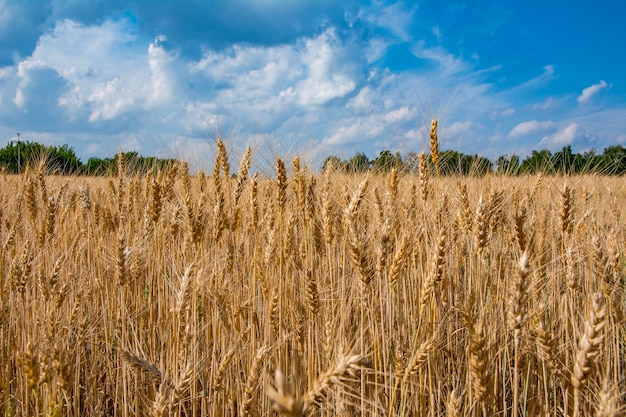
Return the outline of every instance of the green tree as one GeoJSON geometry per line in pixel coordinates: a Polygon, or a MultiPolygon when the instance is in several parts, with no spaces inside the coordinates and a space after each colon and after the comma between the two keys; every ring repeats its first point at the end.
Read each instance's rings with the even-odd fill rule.
{"type": "Polygon", "coordinates": [[[347,162],[346,167],[346,171],[349,173],[361,173],[369,170],[372,162],[368,158],[364,153],[359,152],[347,162]]]}
{"type": "Polygon", "coordinates": [[[492,162],[488,158],[481,156],[476,155],[472,155],[470,158],[470,167],[469,174],[476,176],[482,176],[486,175],[491,172],[492,172],[493,166],[492,162]]]}
{"type": "Polygon", "coordinates": [[[419,171],[419,154],[415,152],[408,152],[404,159],[404,166],[407,172],[414,174],[418,173],[419,171]]]}
{"type": "Polygon", "coordinates": [[[0,165],[4,168],[6,172],[11,173],[16,173],[18,170],[18,149],[17,145],[13,142],[9,142],[6,147],[0,149],[0,165]]]}
{"type": "Polygon", "coordinates": [[[84,168],[86,174],[91,175],[104,175],[111,174],[113,173],[108,171],[111,164],[111,159],[107,158],[103,159],[101,158],[93,157],[89,158],[84,168]]]}
{"type": "Polygon", "coordinates": [[[469,155],[450,150],[447,150],[440,153],[440,171],[441,175],[451,176],[452,175],[470,175],[481,176],[486,174],[492,170],[492,162],[487,158],[476,155],[469,155]]]}
{"type": "Polygon", "coordinates": [[[155,169],[163,170],[168,169],[174,164],[176,163],[176,159],[163,159],[155,157],[148,157],[138,156],[135,161],[134,171],[143,174],[145,174],[155,169]]]}
{"type": "MultiPolygon", "coordinates": [[[[439,158],[439,171],[441,175],[448,176],[457,174],[462,175],[466,174],[469,170],[469,166],[464,166],[464,155],[459,152],[451,150],[447,150],[440,153],[439,158]]],[[[431,160],[429,156],[429,163],[431,160]]]]}
{"type": "Polygon", "coordinates": [[[626,173],[626,148],[620,145],[614,145],[616,146],[611,146],[604,149],[602,157],[602,172],[607,174],[618,175],[622,175],[626,173]]]}
{"type": "Polygon", "coordinates": [[[328,169],[332,166],[334,170],[339,171],[344,171],[345,169],[346,162],[342,160],[339,157],[332,155],[326,158],[323,163],[322,168],[322,172],[326,171],[328,169]]]}
{"type": "MultiPolygon", "coordinates": [[[[25,141],[19,143],[20,163],[22,171],[29,166],[34,166],[44,161],[48,172],[66,175],[80,173],[83,168],[82,163],[76,155],[73,149],[67,145],[57,146],[47,146],[34,142],[25,141]]],[[[18,144],[14,142],[10,142],[5,148],[0,149],[0,163],[8,173],[18,173],[18,144]]]]}
{"type": "Polygon", "coordinates": [[[519,156],[512,154],[514,155],[505,155],[498,157],[495,164],[497,173],[505,175],[516,175],[519,173],[520,165],[520,160],[519,156]]]}
{"type": "Polygon", "coordinates": [[[582,161],[581,163],[582,167],[578,172],[583,174],[590,173],[601,173],[602,156],[597,154],[594,149],[581,153],[580,157],[582,161]]]}
{"type": "Polygon", "coordinates": [[[544,149],[545,150],[537,151],[533,150],[530,156],[523,161],[520,167],[520,172],[525,174],[548,173],[553,173],[552,153],[548,150],[544,149]]]}
{"type": "Polygon", "coordinates": [[[584,162],[583,157],[579,154],[573,154],[571,146],[567,145],[560,151],[554,154],[552,158],[552,163],[555,172],[568,175],[580,173],[582,170],[583,172],[584,162]]]}
{"type": "Polygon", "coordinates": [[[388,172],[393,168],[400,169],[403,167],[403,163],[402,158],[399,152],[393,154],[388,150],[384,150],[380,152],[379,156],[375,158],[371,165],[374,172],[388,172]]]}
{"type": "Polygon", "coordinates": [[[18,173],[18,145],[19,147],[20,164],[22,172],[29,166],[35,166],[41,159],[46,157],[46,147],[38,143],[26,141],[18,143],[13,142],[9,142],[6,147],[0,149],[0,164],[4,167],[6,172],[11,173],[18,173]]]}
{"type": "Polygon", "coordinates": [[[47,168],[53,172],[65,175],[76,174],[81,173],[83,166],[82,162],[79,159],[72,148],[69,148],[67,144],[65,144],[59,147],[54,146],[47,149],[47,168]]]}

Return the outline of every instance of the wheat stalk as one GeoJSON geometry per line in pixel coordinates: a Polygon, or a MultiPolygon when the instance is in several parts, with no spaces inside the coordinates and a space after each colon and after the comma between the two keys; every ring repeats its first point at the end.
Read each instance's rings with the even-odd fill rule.
{"type": "Polygon", "coordinates": [[[251,415],[252,410],[251,410],[254,399],[254,394],[257,388],[261,374],[262,363],[265,359],[269,349],[265,346],[263,346],[258,349],[247,377],[244,392],[243,402],[241,412],[242,417],[251,415]]]}
{"type": "Polygon", "coordinates": [[[363,284],[368,285],[372,279],[375,273],[374,269],[371,264],[370,260],[366,253],[366,248],[358,231],[357,220],[357,215],[368,184],[367,178],[360,183],[358,188],[352,197],[348,206],[345,211],[345,216],[349,234],[350,254],[353,262],[358,269],[363,284]]]}
{"type": "Polygon", "coordinates": [[[575,359],[570,381],[574,389],[574,417],[578,416],[580,407],[580,395],[582,389],[591,375],[595,362],[596,357],[600,354],[600,349],[603,342],[604,334],[603,330],[606,323],[606,313],[605,298],[602,293],[594,293],[591,298],[591,307],[587,318],[584,323],[584,329],[578,344],[578,348],[575,359]]]}
{"type": "Polygon", "coordinates": [[[514,275],[514,279],[512,280],[509,292],[508,307],[508,314],[509,328],[513,331],[514,341],[513,391],[513,417],[517,417],[519,410],[519,361],[520,339],[521,327],[526,322],[528,310],[527,304],[528,302],[528,291],[529,285],[528,278],[529,274],[528,257],[528,253],[524,252],[520,257],[518,264],[518,274],[514,275]]]}
{"type": "Polygon", "coordinates": [[[567,185],[565,185],[561,193],[561,202],[562,200],[561,209],[559,214],[560,222],[560,229],[564,235],[571,234],[573,226],[573,192],[572,188],[567,185]]]}
{"type": "Polygon", "coordinates": [[[303,397],[303,410],[305,415],[311,412],[315,405],[319,405],[335,386],[337,386],[352,378],[356,378],[356,373],[363,368],[369,366],[369,363],[363,355],[341,355],[336,363],[324,373],[318,377],[317,381],[303,397]]]}
{"type": "Polygon", "coordinates": [[[430,141],[430,155],[438,177],[440,172],[439,157],[439,146],[437,133],[438,123],[438,119],[432,119],[431,123],[429,135],[430,141]]]}
{"type": "Polygon", "coordinates": [[[428,172],[427,163],[424,151],[423,151],[418,155],[419,167],[419,180],[422,199],[425,205],[427,201],[429,193],[429,181],[428,183],[429,177],[428,172]]]}

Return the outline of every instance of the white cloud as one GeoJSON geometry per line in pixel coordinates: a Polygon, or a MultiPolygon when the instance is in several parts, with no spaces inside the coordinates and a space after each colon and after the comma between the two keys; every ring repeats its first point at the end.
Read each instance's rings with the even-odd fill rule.
{"type": "Polygon", "coordinates": [[[342,97],[356,89],[356,82],[346,70],[337,64],[340,60],[340,53],[345,52],[333,30],[328,30],[317,38],[306,40],[306,48],[301,58],[307,69],[307,78],[297,84],[300,105],[321,105],[335,98],[342,97]]]}
{"type": "Polygon", "coordinates": [[[540,102],[536,103],[532,105],[532,110],[546,110],[555,106],[556,102],[554,98],[553,97],[549,97],[544,100],[540,102]]]}
{"type": "Polygon", "coordinates": [[[455,122],[450,126],[442,130],[442,135],[451,138],[465,132],[469,131],[472,125],[472,121],[467,121],[463,122],[455,122]]]}
{"type": "Polygon", "coordinates": [[[101,145],[98,143],[93,143],[86,146],[85,153],[89,155],[94,155],[101,150],[101,145]]]}
{"type": "Polygon", "coordinates": [[[358,16],[368,23],[374,26],[385,29],[400,41],[408,41],[411,39],[410,28],[414,15],[417,10],[417,6],[413,6],[411,9],[407,10],[403,2],[398,2],[388,5],[383,4],[383,2],[375,0],[371,5],[360,9],[358,16]]]}
{"type": "Polygon", "coordinates": [[[522,122],[517,125],[510,131],[509,135],[510,137],[525,135],[533,132],[550,129],[555,125],[552,121],[542,121],[532,120],[530,121],[522,122]]]}
{"type": "Polygon", "coordinates": [[[169,157],[186,160],[194,169],[201,169],[206,171],[212,168],[209,163],[214,155],[210,144],[205,138],[195,139],[179,136],[168,144],[168,151],[169,157]]]}
{"type": "Polygon", "coordinates": [[[518,85],[510,89],[509,93],[521,92],[525,92],[529,90],[536,90],[538,87],[543,86],[558,77],[558,76],[553,65],[547,65],[543,67],[543,71],[540,75],[518,85]]]}
{"type": "Polygon", "coordinates": [[[492,121],[502,117],[509,117],[515,114],[516,114],[516,110],[513,108],[508,108],[508,109],[501,111],[499,110],[492,112],[491,117],[492,121]]]}
{"type": "Polygon", "coordinates": [[[29,74],[36,68],[48,68],[57,73],[68,86],[55,100],[63,109],[70,122],[85,122],[110,121],[130,112],[148,111],[166,105],[172,96],[175,78],[170,68],[176,58],[164,50],[162,44],[166,38],[158,35],[145,49],[138,44],[128,21],[123,19],[118,21],[105,20],[101,25],[85,26],[69,20],[58,21],[52,31],[42,35],[31,57],[18,64],[18,76],[21,80],[15,95],[15,106],[24,107],[28,100],[23,88],[29,85],[29,74]]]}
{"type": "Polygon", "coordinates": [[[13,75],[14,68],[12,67],[3,67],[1,68],[0,69],[0,80],[7,79],[13,75]]]}
{"type": "Polygon", "coordinates": [[[17,89],[15,96],[13,101],[18,108],[20,108],[24,107],[24,106],[26,99],[25,95],[21,89],[17,89]]]}
{"type": "Polygon", "coordinates": [[[213,103],[203,102],[195,102],[193,103],[187,103],[184,109],[184,115],[180,121],[183,128],[183,133],[190,136],[195,136],[200,133],[206,134],[219,128],[220,124],[219,110],[218,106],[213,103]]]}
{"type": "Polygon", "coordinates": [[[547,65],[545,66],[544,67],[544,76],[550,76],[554,75],[555,70],[553,65],[547,65]]]}
{"type": "MultiPolygon", "coordinates": [[[[169,67],[175,58],[167,53],[160,44],[166,40],[163,36],[157,36],[154,41],[149,44],[147,51],[143,53],[143,61],[132,70],[118,75],[104,82],[92,84],[90,93],[85,92],[84,99],[92,110],[89,116],[89,121],[111,120],[130,112],[143,111],[152,111],[156,108],[165,107],[172,97],[174,88],[173,82],[174,78],[173,74],[169,67]]],[[[79,98],[74,98],[73,103],[79,102],[79,98]]]]}
{"type": "Polygon", "coordinates": [[[84,88],[92,84],[94,80],[105,82],[121,74],[131,72],[137,68],[145,54],[132,31],[130,24],[126,19],[116,21],[106,20],[101,25],[85,26],[71,20],[63,20],[56,23],[53,30],[41,36],[32,55],[33,59],[39,60],[54,69],[65,78],[84,88]]]}
{"type": "Polygon", "coordinates": [[[382,118],[385,122],[392,123],[394,122],[410,120],[414,113],[410,110],[408,106],[405,106],[401,108],[390,112],[384,115],[382,118]]]}
{"type": "Polygon", "coordinates": [[[332,135],[323,139],[322,144],[327,146],[332,145],[342,145],[354,143],[354,138],[360,136],[364,131],[363,124],[361,120],[357,120],[346,126],[342,126],[337,129],[332,135]]]}
{"type": "Polygon", "coordinates": [[[230,50],[223,52],[208,51],[199,62],[190,65],[191,73],[202,77],[202,82],[208,82],[217,87],[217,101],[227,106],[238,105],[248,107],[252,104],[258,104],[268,110],[267,104],[276,105],[291,103],[295,99],[300,106],[322,106],[331,100],[342,97],[356,89],[356,80],[352,73],[352,65],[342,65],[350,59],[350,53],[339,40],[334,30],[329,29],[317,37],[303,40],[301,43],[274,47],[256,47],[236,45],[230,50]]]}
{"type": "Polygon", "coordinates": [[[173,75],[167,66],[174,61],[175,57],[167,53],[162,47],[162,43],[166,41],[166,37],[162,35],[156,37],[154,41],[149,45],[148,52],[148,62],[150,69],[150,78],[151,88],[147,95],[146,100],[148,107],[152,107],[157,106],[169,100],[173,92],[172,80],[174,79],[173,75]]]}
{"type": "Polygon", "coordinates": [[[413,146],[417,145],[418,141],[423,140],[425,137],[426,133],[426,129],[425,125],[415,129],[407,130],[402,136],[410,141],[410,145],[413,146]]]}
{"type": "Polygon", "coordinates": [[[432,27],[432,32],[438,40],[441,40],[442,36],[441,30],[439,26],[437,25],[432,27]]]}
{"type": "Polygon", "coordinates": [[[552,135],[543,137],[539,144],[541,146],[560,147],[572,144],[577,133],[578,129],[578,124],[575,122],[570,122],[567,126],[552,135]]]}
{"type": "Polygon", "coordinates": [[[20,80],[13,102],[19,108],[24,108],[28,99],[25,90],[31,83],[32,74],[37,72],[39,70],[44,70],[50,68],[43,62],[36,59],[31,59],[21,62],[18,66],[17,76],[20,80]]]}
{"type": "Polygon", "coordinates": [[[403,108],[387,113],[377,113],[364,117],[345,118],[332,129],[332,133],[323,138],[321,144],[323,147],[334,146],[347,146],[362,143],[369,143],[374,144],[384,137],[388,137],[391,127],[399,124],[406,123],[406,120],[412,118],[411,110],[408,108],[403,108]]]}
{"type": "Polygon", "coordinates": [[[111,120],[132,109],[137,105],[134,94],[126,88],[127,86],[123,79],[115,78],[92,90],[87,100],[94,109],[89,116],[89,121],[92,122],[103,120],[111,120]]]}
{"type": "Polygon", "coordinates": [[[301,62],[298,62],[298,53],[293,46],[261,47],[234,45],[231,49],[221,52],[207,51],[201,60],[196,63],[191,63],[190,68],[191,73],[202,76],[221,87],[236,88],[243,84],[242,90],[266,91],[274,88],[277,83],[292,82],[302,75],[304,68],[301,62]]]}
{"type": "Polygon", "coordinates": [[[438,64],[441,76],[447,76],[461,72],[469,69],[469,65],[443,48],[439,47],[433,47],[429,48],[425,46],[425,41],[421,40],[414,45],[411,51],[415,56],[421,59],[434,61],[438,64]]]}
{"type": "Polygon", "coordinates": [[[592,85],[588,87],[583,89],[581,95],[577,99],[578,103],[581,104],[585,103],[588,101],[601,90],[608,87],[608,84],[603,80],[601,80],[600,83],[592,85]]]}
{"type": "Polygon", "coordinates": [[[375,95],[375,94],[369,86],[365,86],[365,87],[361,89],[357,95],[350,99],[346,105],[347,108],[364,111],[371,110],[373,106],[372,101],[375,95]]]}
{"type": "Polygon", "coordinates": [[[390,46],[391,42],[385,39],[381,38],[374,38],[369,41],[365,53],[366,58],[368,63],[372,63],[378,60],[384,56],[386,52],[388,47],[390,46]]]}
{"type": "Polygon", "coordinates": [[[315,105],[322,105],[333,99],[342,97],[351,92],[356,88],[356,83],[348,77],[341,75],[333,75],[327,79],[320,79],[310,78],[298,85],[300,92],[300,104],[304,106],[315,105]]]}

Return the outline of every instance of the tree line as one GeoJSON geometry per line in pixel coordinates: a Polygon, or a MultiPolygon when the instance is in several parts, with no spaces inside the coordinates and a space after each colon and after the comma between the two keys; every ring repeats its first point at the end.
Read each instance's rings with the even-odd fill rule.
{"type": "MultiPolygon", "coordinates": [[[[438,160],[440,175],[448,176],[455,175],[472,175],[479,176],[492,173],[515,175],[543,173],[548,174],[583,174],[622,175],[626,174],[626,148],[620,145],[606,147],[601,154],[591,151],[580,153],[573,153],[571,146],[566,146],[554,154],[548,150],[533,151],[523,160],[517,155],[502,155],[493,162],[485,157],[477,155],[468,155],[457,151],[447,150],[440,152],[438,160]]],[[[19,142],[19,162],[18,158],[18,143],[10,142],[0,150],[0,166],[5,173],[17,173],[19,168],[23,170],[44,161],[49,172],[65,175],[117,175],[117,157],[105,158],[91,157],[84,165],[69,145],[55,146],[48,146],[33,142],[19,142]]],[[[383,150],[371,161],[365,153],[359,152],[347,161],[332,155],[323,161],[322,171],[332,166],[337,171],[348,173],[379,172],[387,172],[394,168],[399,171],[414,173],[419,172],[419,154],[412,152],[407,153],[404,157],[398,152],[383,150]]],[[[125,160],[133,172],[145,173],[155,168],[166,168],[177,160],[141,156],[136,152],[125,152],[125,160]]],[[[429,155],[426,155],[427,166],[432,169],[433,165],[429,155]]]]}
{"type": "MultiPolygon", "coordinates": [[[[33,142],[19,142],[19,158],[18,154],[18,144],[10,141],[4,148],[0,149],[0,166],[5,173],[16,173],[37,165],[43,162],[49,172],[61,175],[93,175],[104,176],[117,174],[117,157],[105,158],[92,157],[88,159],[87,163],[83,164],[77,156],[74,150],[67,145],[57,146],[48,146],[33,142]]],[[[174,159],[165,159],[154,157],[144,157],[133,151],[124,153],[126,163],[132,172],[145,173],[155,168],[166,168],[177,161],[174,159]]]]}
{"type": "MultiPolygon", "coordinates": [[[[464,176],[471,175],[480,176],[490,173],[513,175],[535,174],[539,173],[572,175],[581,174],[626,175],[626,148],[620,145],[611,146],[604,149],[602,153],[598,155],[594,150],[581,153],[574,153],[569,145],[554,153],[546,149],[538,151],[533,150],[529,156],[522,160],[518,155],[502,155],[493,162],[485,157],[477,155],[469,155],[451,150],[441,151],[438,158],[439,174],[444,176],[459,175],[464,176]]],[[[399,152],[393,153],[388,150],[383,150],[371,161],[363,152],[358,152],[350,159],[344,160],[332,155],[326,158],[321,169],[325,170],[332,166],[335,170],[347,173],[378,172],[387,172],[393,169],[411,173],[419,171],[419,154],[410,151],[404,158],[399,152]]],[[[433,166],[430,155],[425,155],[428,168],[432,170],[433,166]]]]}

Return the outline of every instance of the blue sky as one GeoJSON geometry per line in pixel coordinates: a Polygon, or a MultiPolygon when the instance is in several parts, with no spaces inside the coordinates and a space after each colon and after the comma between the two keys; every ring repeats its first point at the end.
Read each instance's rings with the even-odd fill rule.
{"type": "Polygon", "coordinates": [[[110,0],[0,0],[0,146],[15,138],[19,130],[22,139],[54,145],[68,143],[84,162],[91,156],[110,156],[121,148],[149,155],[182,157],[197,165],[211,164],[214,138],[222,134],[235,157],[248,145],[254,146],[258,159],[297,155],[315,167],[330,153],[347,159],[359,151],[373,157],[386,148],[404,153],[424,150],[430,118],[439,117],[441,148],[492,157],[514,153],[524,156],[534,149],[559,150],[568,144],[577,152],[626,143],[626,3],[617,0],[581,1],[458,1],[206,0],[132,1],[110,0]]]}

